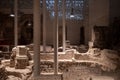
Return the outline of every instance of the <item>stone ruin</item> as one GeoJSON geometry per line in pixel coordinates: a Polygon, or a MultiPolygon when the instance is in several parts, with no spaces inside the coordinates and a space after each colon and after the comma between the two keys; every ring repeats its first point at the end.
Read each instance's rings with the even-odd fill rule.
{"type": "Polygon", "coordinates": [[[25,46],[16,46],[18,47],[14,47],[12,50],[12,55],[11,56],[10,65],[11,67],[15,67],[17,69],[25,69],[27,65],[28,66],[29,65],[29,61],[31,58],[29,53],[28,52],[28,48],[25,46]]]}
{"type": "MultiPolygon", "coordinates": [[[[117,52],[112,50],[106,49],[100,50],[102,49],[96,48],[92,48],[92,47],[85,53],[79,53],[81,52],[77,51],[77,47],[76,49],[69,49],[64,52],[58,52],[58,61],[59,65],[58,72],[61,73],[57,76],[53,76],[55,75],[51,73],[54,73],[54,53],[40,53],[40,60],[41,58],[40,67],[41,75],[40,80],[76,80],[96,80],[96,76],[100,77],[100,79],[105,80],[99,76],[107,76],[109,80],[115,80],[119,80],[120,77],[117,77],[117,79],[114,79],[114,76],[112,76],[112,79],[110,76],[106,75],[106,73],[113,74],[113,73],[117,75],[119,73],[115,72],[118,71],[120,66],[119,64],[120,60],[120,58],[117,54],[117,52]]],[[[12,53],[10,63],[10,67],[12,68],[6,68],[8,72],[7,73],[16,75],[16,74],[20,77],[15,78],[15,80],[17,80],[17,78],[19,78],[19,80],[32,80],[33,66],[33,60],[29,61],[33,57],[30,57],[34,55],[29,56],[32,54],[34,54],[34,52],[29,50],[28,47],[24,46],[17,46],[12,49],[12,53]],[[30,53],[29,55],[28,54],[29,53],[30,53]],[[28,68],[28,72],[27,70],[28,68]],[[25,77],[22,77],[23,76],[25,77]]],[[[13,76],[8,76],[9,78],[13,76]]],[[[13,78],[9,79],[7,80],[13,80],[11,79],[13,78]]],[[[82,47],[83,49],[83,46],[82,47]]]]}
{"type": "MultiPolygon", "coordinates": [[[[105,72],[113,74],[112,73],[116,74],[114,73],[118,68],[119,70],[120,64],[119,66],[120,59],[118,55],[116,55],[117,52],[112,50],[108,50],[108,49],[101,50],[98,48],[92,48],[87,51],[89,52],[84,53],[80,53],[74,49],[67,50],[65,53],[59,53],[58,56],[59,67],[58,71],[63,74],[62,75],[61,79],[59,78],[56,80],[62,80],[60,79],[67,80],[92,80],[90,79],[94,80],[94,79],[96,80],[96,76],[100,77],[100,79],[105,80],[114,80],[114,77],[107,76],[105,73],[105,75],[101,75],[105,72]],[[104,79],[105,78],[107,79],[104,79]]],[[[40,68],[41,74],[46,74],[46,78],[47,76],[47,74],[55,72],[54,71],[54,63],[53,59],[54,57],[54,53],[49,53],[43,54],[44,53],[40,54],[41,60],[40,64],[40,68]]],[[[49,80],[48,78],[42,79],[44,78],[40,78],[40,79],[45,80],[49,80]]],[[[50,79],[55,80],[57,79],[52,79],[53,77],[50,79]]],[[[116,79],[116,80],[120,80],[118,79],[120,78],[116,79]]]]}

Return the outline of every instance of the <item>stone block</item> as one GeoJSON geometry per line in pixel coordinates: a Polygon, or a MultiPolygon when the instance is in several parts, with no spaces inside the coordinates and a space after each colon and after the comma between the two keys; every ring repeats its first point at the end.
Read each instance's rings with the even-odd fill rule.
{"type": "Polygon", "coordinates": [[[16,60],[15,64],[15,68],[18,69],[25,69],[26,67],[29,63],[28,62],[28,58],[26,56],[22,57],[24,56],[20,57],[21,56],[17,57],[16,57],[15,61],[16,60]]]}
{"type": "Polygon", "coordinates": [[[10,67],[15,67],[15,60],[12,60],[11,58],[10,63],[10,67]]]}
{"type": "Polygon", "coordinates": [[[26,55],[27,51],[27,47],[25,46],[17,46],[16,51],[16,55],[26,55]]]}
{"type": "Polygon", "coordinates": [[[31,56],[28,52],[28,48],[25,46],[16,46],[18,47],[14,47],[12,50],[11,60],[10,64],[12,68],[13,67],[16,66],[14,67],[18,69],[22,69],[26,68],[27,65],[29,65],[29,60],[31,60],[31,56]]]}

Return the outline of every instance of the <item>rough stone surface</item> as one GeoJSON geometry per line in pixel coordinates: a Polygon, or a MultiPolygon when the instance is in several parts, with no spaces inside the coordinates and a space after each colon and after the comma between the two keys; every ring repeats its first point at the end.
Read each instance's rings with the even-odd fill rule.
{"type": "Polygon", "coordinates": [[[101,70],[98,68],[92,68],[85,66],[73,66],[69,68],[68,67],[68,71],[64,73],[63,72],[63,76],[64,80],[88,80],[92,77],[90,76],[96,75],[100,75],[101,74],[101,70]]]}
{"type": "Polygon", "coordinates": [[[25,69],[28,64],[29,66],[29,59],[31,59],[31,58],[28,52],[28,48],[25,46],[16,46],[18,47],[14,47],[12,50],[11,60],[9,61],[11,61],[10,64],[11,67],[14,67],[18,69],[25,69]]]}
{"type": "Polygon", "coordinates": [[[17,69],[9,67],[6,67],[6,69],[8,76],[7,80],[27,80],[28,78],[31,74],[31,68],[27,67],[26,69],[17,69]]]}
{"type": "MultiPolygon", "coordinates": [[[[62,74],[57,76],[56,76],[52,73],[54,73],[54,63],[53,59],[54,57],[53,53],[45,53],[47,54],[41,53],[40,58],[41,56],[40,68],[41,74],[38,80],[99,80],[105,78],[108,80],[119,80],[120,78],[118,75],[120,74],[119,65],[120,60],[119,56],[118,56],[116,51],[105,49],[101,50],[98,48],[91,48],[85,53],[79,53],[77,50],[73,49],[68,50],[64,53],[58,53],[58,61],[59,65],[58,72],[62,74]],[[96,77],[98,76],[99,78],[96,77]]],[[[8,75],[8,80],[37,80],[32,78],[33,73],[33,61],[31,61],[30,65],[32,66],[29,68],[29,72],[26,74],[27,71],[24,69],[13,69],[15,70],[8,68],[7,70],[10,75],[8,75]],[[23,73],[22,70],[25,70],[23,73]],[[14,72],[11,72],[12,71],[14,72]]],[[[24,64],[21,62],[26,61],[23,59],[21,61],[20,59],[20,64],[24,64]]],[[[27,66],[26,68],[29,66],[25,65],[27,66]]],[[[19,58],[18,61],[19,63],[19,58]]]]}
{"type": "Polygon", "coordinates": [[[27,80],[62,80],[62,75],[61,74],[55,75],[52,73],[53,74],[50,73],[46,74],[48,73],[44,74],[41,74],[37,79],[32,77],[27,80]]]}
{"type": "Polygon", "coordinates": [[[0,80],[6,80],[7,78],[7,73],[4,66],[2,65],[0,65],[0,80]]]}
{"type": "Polygon", "coordinates": [[[25,55],[25,57],[16,57],[16,61],[15,66],[16,69],[25,69],[26,67],[29,63],[28,64],[28,59],[25,55]]]}

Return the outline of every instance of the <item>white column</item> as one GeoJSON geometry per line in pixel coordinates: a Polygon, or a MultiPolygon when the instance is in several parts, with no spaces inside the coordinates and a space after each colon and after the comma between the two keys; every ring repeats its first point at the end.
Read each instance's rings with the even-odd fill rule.
{"type": "Polygon", "coordinates": [[[34,39],[33,38],[34,46],[34,69],[33,74],[34,72],[34,78],[37,78],[40,74],[40,26],[41,28],[40,21],[40,1],[38,0],[34,0],[33,3],[33,18],[34,24],[33,28],[34,26],[33,30],[34,28],[33,35],[34,35],[33,37],[34,39]]]}
{"type": "Polygon", "coordinates": [[[46,51],[46,0],[43,0],[43,53],[47,52],[46,51]]]}
{"type": "Polygon", "coordinates": [[[57,8],[58,4],[58,0],[55,0],[54,8],[55,12],[54,26],[54,73],[55,75],[58,74],[58,6],[57,8]]]}
{"type": "Polygon", "coordinates": [[[65,12],[66,7],[65,9],[65,4],[66,0],[62,0],[63,4],[61,5],[63,6],[62,9],[63,14],[62,18],[63,24],[63,32],[62,30],[63,34],[63,42],[62,40],[63,44],[63,53],[65,51],[66,45],[66,32],[65,21],[66,17],[65,12]]]}
{"type": "Polygon", "coordinates": [[[14,3],[14,10],[15,14],[14,21],[14,45],[17,46],[18,44],[18,10],[17,12],[18,8],[18,0],[15,0],[14,3]]]}
{"type": "Polygon", "coordinates": [[[91,40],[93,43],[95,39],[94,27],[93,25],[92,29],[92,33],[91,40]]]}

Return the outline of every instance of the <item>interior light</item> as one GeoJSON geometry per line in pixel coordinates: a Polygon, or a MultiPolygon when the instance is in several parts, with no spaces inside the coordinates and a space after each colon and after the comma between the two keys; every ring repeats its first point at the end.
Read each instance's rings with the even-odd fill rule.
{"type": "Polygon", "coordinates": [[[28,25],[29,26],[33,25],[29,22],[28,25]]]}
{"type": "Polygon", "coordinates": [[[73,9],[72,7],[70,17],[73,18],[74,16],[73,9]]]}
{"type": "Polygon", "coordinates": [[[73,18],[74,16],[75,15],[71,14],[70,17],[73,18]]]}
{"type": "Polygon", "coordinates": [[[9,15],[12,17],[16,16],[12,13],[9,15]]]}

